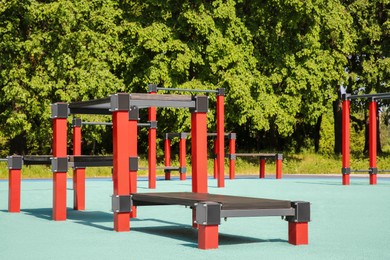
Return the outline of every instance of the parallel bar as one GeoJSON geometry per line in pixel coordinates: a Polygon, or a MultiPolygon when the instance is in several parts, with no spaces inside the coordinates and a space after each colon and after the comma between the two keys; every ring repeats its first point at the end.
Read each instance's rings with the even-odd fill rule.
{"type": "MultiPolygon", "coordinates": [[[[148,137],[148,182],[149,180],[148,186],[151,190],[156,188],[156,170],[157,158],[156,129],[154,128],[149,128],[148,137]]],[[[148,120],[149,122],[156,121],[157,119],[157,112],[156,107],[149,107],[148,110],[148,120]]],[[[154,95],[157,93],[155,92],[150,92],[150,95],[154,95]]]]}
{"type": "Polygon", "coordinates": [[[347,98],[350,99],[368,98],[371,99],[389,99],[390,97],[390,93],[377,93],[375,94],[369,94],[353,95],[348,95],[347,98]]]}
{"type": "MultiPolygon", "coordinates": [[[[74,200],[74,204],[73,208],[76,210],[85,210],[85,168],[79,168],[75,167],[73,170],[73,188],[74,200]]],[[[82,137],[81,126],[74,126],[73,129],[73,156],[77,156],[81,155],[81,147],[82,137]]]]}
{"type": "Polygon", "coordinates": [[[224,95],[217,95],[217,102],[216,107],[217,121],[216,125],[217,131],[217,150],[217,159],[218,183],[218,187],[224,187],[225,185],[224,164],[225,156],[224,145],[225,147],[224,128],[224,95]]]}
{"type": "Polygon", "coordinates": [[[249,209],[229,210],[221,210],[221,218],[228,217],[247,217],[268,216],[294,216],[295,212],[295,208],[287,208],[285,209],[249,209]]]}
{"type": "Polygon", "coordinates": [[[167,88],[157,87],[157,90],[171,91],[184,92],[190,92],[207,93],[218,93],[218,90],[206,90],[192,89],[188,89],[172,88],[167,88]]]}
{"type": "MultiPolygon", "coordinates": [[[[137,107],[130,107],[130,109],[129,114],[133,114],[133,116],[128,122],[128,131],[127,135],[129,136],[129,142],[127,143],[128,147],[127,146],[129,157],[136,158],[138,158],[138,129],[137,124],[138,122],[139,112],[137,107]]],[[[137,191],[137,173],[138,169],[131,169],[129,166],[128,170],[129,178],[129,190],[131,192],[125,195],[128,195],[131,193],[136,193],[137,191]]],[[[131,218],[135,218],[137,214],[136,208],[134,205],[131,210],[130,216],[131,218]]]]}
{"type": "Polygon", "coordinates": [[[191,125],[192,147],[192,192],[199,193],[207,193],[208,187],[207,162],[207,116],[206,112],[193,112],[191,115],[191,125]]]}

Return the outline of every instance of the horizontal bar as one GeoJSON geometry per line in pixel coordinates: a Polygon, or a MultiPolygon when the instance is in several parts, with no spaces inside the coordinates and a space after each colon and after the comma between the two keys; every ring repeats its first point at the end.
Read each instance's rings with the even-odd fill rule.
{"type": "Polygon", "coordinates": [[[23,157],[23,164],[26,165],[51,165],[51,158],[54,156],[50,155],[36,155],[38,156],[32,155],[27,155],[23,157]]]}
{"type": "Polygon", "coordinates": [[[94,156],[83,155],[79,156],[69,156],[69,167],[76,168],[97,167],[109,167],[113,166],[113,157],[111,156],[94,156]]]}
{"type": "Polygon", "coordinates": [[[368,98],[379,99],[390,99],[390,93],[378,93],[374,94],[369,94],[353,95],[347,95],[347,98],[350,99],[368,98]]]}
{"type": "Polygon", "coordinates": [[[278,154],[276,153],[237,153],[234,155],[241,157],[274,157],[278,154]]]}
{"type": "Polygon", "coordinates": [[[162,107],[183,108],[195,108],[195,100],[191,96],[175,95],[153,95],[141,93],[130,94],[130,107],[135,106],[139,108],[156,107],[162,107]]]}
{"type": "Polygon", "coordinates": [[[103,125],[112,126],[112,122],[82,122],[82,125],[103,125]]]}
{"type": "Polygon", "coordinates": [[[7,162],[9,160],[6,158],[0,158],[0,161],[4,161],[7,162]]]}
{"type": "Polygon", "coordinates": [[[171,91],[186,92],[190,92],[207,93],[218,93],[218,90],[208,90],[192,89],[188,89],[172,88],[167,88],[157,87],[157,90],[171,91]]]}
{"type": "Polygon", "coordinates": [[[287,208],[285,209],[242,209],[226,210],[222,209],[221,212],[221,218],[230,217],[247,217],[268,216],[294,216],[295,214],[295,209],[293,208],[287,208]]]}
{"type": "MultiPolygon", "coordinates": [[[[180,167],[168,166],[157,166],[156,169],[159,170],[171,170],[173,171],[178,170],[176,171],[180,170],[180,167]]],[[[148,167],[140,167],[137,169],[142,170],[148,170],[148,167]]]]}

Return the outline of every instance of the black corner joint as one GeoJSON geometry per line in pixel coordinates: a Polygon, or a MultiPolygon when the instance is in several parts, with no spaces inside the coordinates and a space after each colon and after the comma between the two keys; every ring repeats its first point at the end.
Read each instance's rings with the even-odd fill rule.
{"type": "Polygon", "coordinates": [[[112,198],[112,211],[115,213],[128,213],[132,211],[133,202],[132,197],[132,195],[113,195],[112,198]]]}
{"type": "Polygon", "coordinates": [[[65,118],[65,119],[67,118],[69,114],[69,110],[68,105],[67,103],[55,103],[51,105],[51,117],[52,119],[65,118]]]}
{"type": "Polygon", "coordinates": [[[345,175],[346,174],[350,174],[351,173],[351,169],[349,168],[344,167],[340,170],[342,170],[342,174],[345,175]]]}
{"type": "Polygon", "coordinates": [[[82,122],[81,118],[73,118],[72,122],[72,126],[75,127],[80,127],[82,126],[82,122]]]}
{"type": "Polygon", "coordinates": [[[181,132],[180,134],[179,132],[179,138],[182,139],[186,139],[188,135],[189,134],[185,132],[181,132]]]}
{"type": "Polygon", "coordinates": [[[135,106],[133,106],[129,108],[129,118],[127,119],[132,120],[140,121],[138,120],[140,120],[139,115],[139,108],[135,106]]]}
{"type": "Polygon", "coordinates": [[[278,153],[275,155],[275,159],[278,160],[283,160],[283,155],[284,154],[278,153]]]}
{"type": "Polygon", "coordinates": [[[151,92],[157,93],[157,90],[158,84],[148,84],[148,93],[153,93],[151,92]]]}
{"type": "Polygon", "coordinates": [[[206,96],[194,96],[193,98],[195,102],[195,107],[190,109],[191,113],[207,113],[208,111],[208,97],[206,96]]]}
{"type": "Polygon", "coordinates": [[[126,93],[118,93],[116,94],[110,95],[110,102],[111,106],[110,111],[114,112],[117,111],[129,111],[130,107],[130,94],[126,93]]]}
{"type": "Polygon", "coordinates": [[[68,158],[66,157],[55,157],[51,159],[52,171],[53,173],[60,172],[68,172],[68,158]]]}
{"type": "Polygon", "coordinates": [[[218,88],[217,91],[217,96],[225,96],[225,88],[218,88]]]}
{"type": "Polygon", "coordinates": [[[187,172],[187,168],[185,167],[180,167],[179,170],[180,175],[181,174],[185,174],[187,172]]]}
{"type": "Polygon", "coordinates": [[[237,157],[236,154],[227,154],[227,158],[230,160],[236,160],[237,157]]]}
{"type": "Polygon", "coordinates": [[[221,222],[221,214],[222,204],[221,204],[217,202],[208,201],[205,201],[194,204],[194,206],[196,213],[195,223],[199,225],[219,225],[221,222]]]}
{"type": "Polygon", "coordinates": [[[236,133],[229,133],[228,137],[229,141],[231,139],[236,140],[237,138],[237,137],[236,133]]]}
{"type": "Polygon", "coordinates": [[[343,101],[351,99],[350,98],[351,94],[345,93],[346,94],[342,94],[341,98],[343,101]]]}
{"type": "Polygon", "coordinates": [[[378,174],[378,168],[374,167],[370,167],[369,170],[369,174],[372,174],[370,175],[374,174],[378,174]]]}
{"type": "Polygon", "coordinates": [[[310,202],[298,201],[293,201],[295,202],[291,202],[291,207],[295,209],[295,211],[294,216],[286,216],[286,220],[290,222],[310,222],[310,202]]]}
{"type": "Polygon", "coordinates": [[[157,129],[157,121],[148,121],[149,125],[150,124],[149,128],[152,129],[157,129]]]}
{"type": "Polygon", "coordinates": [[[23,157],[19,155],[12,155],[14,156],[9,156],[7,157],[8,169],[11,170],[21,170],[23,165],[23,157]]]}
{"type": "Polygon", "coordinates": [[[129,171],[138,171],[139,169],[139,158],[137,157],[129,157],[129,171]]]}

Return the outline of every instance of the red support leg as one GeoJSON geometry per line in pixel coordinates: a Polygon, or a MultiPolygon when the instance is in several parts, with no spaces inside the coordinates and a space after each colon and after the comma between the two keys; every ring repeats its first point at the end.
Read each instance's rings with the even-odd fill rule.
{"type": "Polygon", "coordinates": [[[179,146],[179,155],[180,173],[180,180],[186,180],[186,171],[183,169],[186,169],[186,136],[181,136],[179,146]]]}
{"type": "Polygon", "coordinates": [[[218,140],[216,138],[214,141],[214,161],[213,159],[214,165],[214,176],[213,174],[214,179],[217,179],[218,177],[218,159],[217,161],[218,154],[217,156],[218,150],[218,143],[217,145],[218,140]]]}
{"type": "MultiPolygon", "coordinates": [[[[67,190],[66,186],[67,178],[67,172],[54,172],[53,175],[53,220],[58,221],[66,220],[67,216],[66,205],[66,196],[67,190]]],[[[59,117],[54,117],[53,120],[53,157],[58,158],[62,158],[67,157],[67,118],[59,117]]]]}
{"type": "Polygon", "coordinates": [[[304,245],[308,244],[308,223],[306,222],[289,222],[289,243],[295,245],[304,245]]]}
{"type": "Polygon", "coordinates": [[[198,248],[201,249],[217,249],[218,247],[218,235],[218,225],[212,225],[208,226],[204,225],[199,225],[198,228],[198,248]]]}
{"type": "MultiPolygon", "coordinates": [[[[167,167],[171,166],[171,142],[167,135],[166,138],[164,141],[164,152],[165,166],[167,167]]],[[[171,178],[171,172],[168,170],[166,170],[165,173],[165,180],[170,180],[171,178]]]]}
{"type": "Polygon", "coordinates": [[[342,103],[342,184],[345,185],[349,185],[350,183],[350,102],[348,99],[344,99],[342,103]]]}
{"type": "Polygon", "coordinates": [[[276,163],[275,161],[276,167],[276,179],[281,179],[282,177],[282,163],[283,157],[282,159],[282,154],[277,154],[276,157],[276,163]]]}
{"type": "MultiPolygon", "coordinates": [[[[78,168],[73,170],[73,181],[74,203],[74,207],[72,207],[76,210],[85,210],[85,168],[78,168]]],[[[73,133],[73,155],[78,156],[76,155],[81,155],[82,134],[81,131],[81,119],[79,123],[76,126],[75,122],[78,119],[74,120],[73,133]]]]}
{"type": "Polygon", "coordinates": [[[377,184],[377,164],[376,160],[377,154],[377,104],[375,100],[372,100],[369,105],[369,159],[370,171],[369,175],[370,179],[370,184],[373,185],[377,184]]]}
{"type": "MultiPolygon", "coordinates": [[[[138,148],[137,150],[138,142],[138,112],[138,108],[133,108],[136,110],[135,113],[128,122],[129,128],[128,127],[129,133],[128,131],[129,141],[129,157],[138,159],[138,148]]],[[[129,181],[130,193],[136,193],[137,191],[137,171],[135,168],[134,170],[130,169],[129,172],[129,177],[130,175],[129,181]]],[[[133,218],[135,218],[137,213],[136,212],[136,208],[137,207],[133,206],[132,211],[130,215],[133,218]]],[[[132,114],[132,111],[128,112],[132,114]]]]}
{"type": "Polygon", "coordinates": [[[8,211],[14,213],[19,213],[20,211],[21,197],[21,169],[9,169],[9,186],[8,207],[8,211]]]}
{"type": "Polygon", "coordinates": [[[235,133],[231,133],[230,135],[229,142],[229,151],[230,155],[229,162],[229,175],[230,179],[234,179],[235,177],[235,169],[236,159],[235,155],[236,151],[236,135],[235,133]]]}
{"type": "Polygon", "coordinates": [[[217,114],[217,157],[218,183],[218,187],[223,187],[225,186],[224,173],[224,163],[225,159],[224,142],[224,93],[219,93],[217,96],[216,112],[217,114]]]}
{"type": "MultiPolygon", "coordinates": [[[[149,146],[148,153],[148,170],[149,188],[151,189],[155,189],[156,187],[156,175],[157,155],[156,134],[156,128],[149,127],[148,142],[149,146]]],[[[148,118],[149,122],[156,121],[156,109],[155,107],[151,107],[149,108],[148,109],[148,118]]],[[[155,94],[155,92],[151,92],[151,94],[155,94]]]]}
{"type": "Polygon", "coordinates": [[[191,123],[192,127],[191,131],[192,143],[192,192],[201,193],[208,193],[207,158],[207,116],[206,112],[193,112],[191,116],[191,123]]]}
{"type": "MultiPolygon", "coordinates": [[[[112,119],[113,121],[113,175],[114,195],[129,195],[130,193],[129,161],[129,155],[130,157],[129,148],[129,126],[128,119],[129,115],[127,110],[123,111],[113,111],[112,119]]],[[[118,232],[126,231],[130,231],[130,213],[124,212],[125,213],[120,213],[114,212],[114,230],[118,232]]]]}
{"type": "Polygon", "coordinates": [[[265,158],[260,158],[260,170],[259,174],[260,172],[259,177],[261,178],[265,178],[265,162],[266,162],[265,158]]]}

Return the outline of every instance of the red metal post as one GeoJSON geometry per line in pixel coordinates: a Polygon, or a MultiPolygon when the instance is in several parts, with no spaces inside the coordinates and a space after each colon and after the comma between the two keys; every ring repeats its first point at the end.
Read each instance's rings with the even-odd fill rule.
{"type": "Polygon", "coordinates": [[[282,165],[283,155],[281,154],[276,154],[276,163],[275,161],[276,167],[276,179],[281,179],[282,177],[282,165]]]}
{"type": "Polygon", "coordinates": [[[289,238],[288,240],[290,244],[297,245],[304,245],[308,244],[308,223],[306,222],[289,222],[289,238]]]}
{"type": "MultiPolygon", "coordinates": [[[[139,112],[137,107],[133,107],[129,110],[128,133],[129,139],[128,148],[129,152],[129,159],[133,158],[137,161],[137,165],[133,167],[130,164],[128,169],[129,175],[129,181],[130,193],[136,193],[137,191],[137,182],[138,160],[138,148],[137,150],[138,142],[138,126],[139,112]]],[[[133,218],[137,217],[136,216],[136,208],[137,207],[133,206],[132,211],[130,215],[133,218]]]]}
{"type": "Polygon", "coordinates": [[[225,155],[224,146],[224,93],[225,95],[224,90],[220,89],[217,96],[216,107],[217,121],[216,125],[217,129],[217,157],[218,183],[218,187],[223,187],[225,186],[224,181],[225,183],[224,168],[225,155]]]}
{"type": "Polygon", "coordinates": [[[369,160],[370,170],[369,174],[370,178],[370,184],[373,185],[377,184],[377,164],[376,160],[377,154],[377,102],[373,99],[369,104],[369,160]]]}
{"type": "MultiPolygon", "coordinates": [[[[129,143],[130,136],[129,135],[129,121],[128,119],[129,115],[128,110],[118,110],[113,112],[112,116],[113,126],[113,175],[114,195],[129,195],[130,193],[129,161],[130,154],[129,143]]],[[[130,213],[124,212],[119,213],[115,211],[114,216],[114,230],[119,232],[124,231],[130,231],[130,213]]]]}
{"type": "MultiPolygon", "coordinates": [[[[154,189],[156,188],[156,175],[157,155],[156,134],[156,128],[152,127],[149,128],[148,139],[148,143],[149,147],[148,152],[148,172],[149,184],[149,188],[154,189]]],[[[155,122],[156,120],[156,107],[149,107],[148,110],[148,121],[151,122],[155,122]]],[[[151,94],[156,94],[156,92],[148,92],[151,94]]]]}
{"type": "MultiPolygon", "coordinates": [[[[85,168],[74,168],[73,171],[73,181],[74,203],[74,210],[85,210],[85,168]]],[[[81,129],[81,119],[73,119],[73,155],[77,156],[81,154],[82,134],[81,129]]]]}
{"type": "Polygon", "coordinates": [[[229,161],[229,177],[230,179],[234,179],[235,177],[235,173],[236,155],[236,135],[235,133],[231,133],[229,136],[229,154],[230,152],[229,161]]]}
{"type": "Polygon", "coordinates": [[[349,185],[350,183],[350,100],[349,100],[345,97],[343,98],[342,107],[342,184],[345,185],[349,185]]]}
{"type": "Polygon", "coordinates": [[[264,157],[260,157],[260,167],[259,178],[265,178],[265,165],[266,161],[264,157]]]}
{"type": "Polygon", "coordinates": [[[207,193],[208,191],[207,159],[207,118],[208,102],[207,97],[203,96],[197,96],[196,99],[197,109],[194,110],[191,115],[191,126],[192,148],[192,192],[201,193],[207,193]]]}
{"type": "MultiPolygon", "coordinates": [[[[67,158],[67,104],[61,103],[56,104],[52,105],[53,127],[53,146],[52,144],[53,156],[55,158],[67,158]]],[[[67,216],[66,204],[67,187],[66,189],[67,176],[67,172],[60,172],[58,171],[53,173],[53,220],[58,221],[66,220],[67,216]]]]}
{"type": "Polygon", "coordinates": [[[179,155],[180,173],[180,180],[186,180],[186,134],[184,134],[182,133],[180,137],[179,150],[179,155]]]}
{"type": "Polygon", "coordinates": [[[21,169],[9,169],[9,188],[8,207],[8,211],[13,213],[17,213],[20,212],[21,194],[21,169]]]}
{"type": "Polygon", "coordinates": [[[214,141],[214,160],[213,158],[214,166],[214,172],[213,176],[215,180],[216,179],[218,178],[218,159],[217,161],[218,154],[217,156],[218,150],[218,143],[217,145],[218,140],[216,138],[214,141]]]}
{"type": "Polygon", "coordinates": [[[218,236],[219,238],[218,229],[218,225],[198,225],[198,248],[201,249],[217,249],[218,247],[218,236]]]}
{"type": "MultiPolygon", "coordinates": [[[[164,154],[165,166],[167,167],[171,166],[171,141],[167,135],[164,141],[164,154]]],[[[171,171],[169,170],[165,170],[165,180],[170,180],[171,178],[171,171]]]]}

